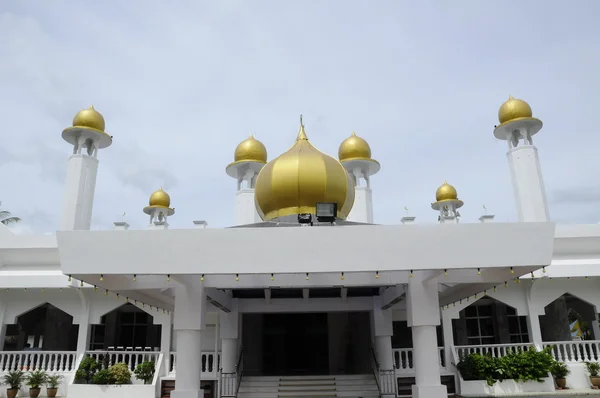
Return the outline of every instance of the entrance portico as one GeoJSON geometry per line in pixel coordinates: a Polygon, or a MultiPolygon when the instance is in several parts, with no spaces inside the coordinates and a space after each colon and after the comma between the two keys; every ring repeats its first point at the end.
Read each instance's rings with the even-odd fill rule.
{"type": "MultiPolygon", "coordinates": [[[[439,322],[439,306],[548,265],[552,256],[555,225],[548,223],[491,224],[399,225],[395,226],[361,225],[279,228],[279,223],[266,223],[260,228],[129,231],[120,235],[105,231],[71,231],[57,233],[63,272],[87,283],[119,293],[132,299],[139,297],[160,302],[161,307],[175,311],[175,333],[178,340],[175,398],[200,397],[200,344],[207,304],[232,326],[228,333],[221,327],[222,336],[234,340],[222,344],[222,370],[234,370],[236,383],[240,374],[231,359],[239,360],[239,335],[234,334],[235,314],[250,312],[283,313],[294,307],[295,312],[342,311],[373,311],[374,318],[386,316],[382,312],[405,300],[413,335],[416,377],[415,393],[434,398],[446,396],[440,384],[440,375],[425,364],[438,360],[436,326],[439,322]],[[239,288],[268,289],[309,289],[321,287],[340,289],[340,297],[333,299],[270,299],[267,304],[250,299],[234,299],[229,291],[239,288]],[[375,297],[346,297],[343,290],[354,286],[379,286],[380,294],[375,297]],[[164,293],[175,290],[175,297],[164,293]],[[372,242],[365,248],[363,242],[372,242]],[[376,301],[379,309],[374,311],[376,301]]],[[[378,367],[382,372],[390,362],[386,352],[388,330],[376,327],[374,335],[378,367]]]]}

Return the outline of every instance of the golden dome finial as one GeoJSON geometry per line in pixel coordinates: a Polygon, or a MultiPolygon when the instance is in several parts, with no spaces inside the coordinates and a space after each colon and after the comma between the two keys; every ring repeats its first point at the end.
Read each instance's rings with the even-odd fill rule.
{"type": "Polygon", "coordinates": [[[303,117],[304,116],[300,115],[300,130],[297,137],[296,141],[304,140],[308,140],[305,130],[303,122],[303,117]]]}
{"type": "Polygon", "coordinates": [[[267,152],[266,148],[263,143],[256,139],[255,139],[253,134],[250,134],[249,138],[239,143],[235,150],[234,155],[234,162],[251,162],[266,163],[267,159],[267,152]]]}
{"type": "Polygon", "coordinates": [[[104,133],[105,127],[105,121],[103,116],[97,111],[95,109],[93,105],[90,105],[90,107],[81,111],[77,113],[73,120],[72,125],[74,127],[82,127],[96,130],[104,133]]]}
{"type": "Polygon", "coordinates": [[[369,145],[367,141],[361,137],[352,132],[351,136],[345,139],[340,145],[338,152],[338,157],[341,162],[352,160],[371,160],[371,150],[369,145]]]}
{"type": "Polygon", "coordinates": [[[448,181],[444,181],[444,185],[443,183],[436,191],[436,201],[439,202],[451,200],[458,200],[458,196],[457,191],[454,186],[451,185],[446,182],[448,181]]]}
{"type": "Polygon", "coordinates": [[[501,124],[509,122],[517,119],[524,118],[532,118],[532,110],[528,103],[523,100],[514,98],[512,95],[509,95],[509,99],[502,104],[498,112],[498,119],[501,124]]]}
{"type": "Polygon", "coordinates": [[[156,207],[162,207],[169,208],[170,206],[170,198],[169,194],[164,191],[162,187],[153,193],[152,193],[149,199],[149,206],[156,207]]]}
{"type": "Polygon", "coordinates": [[[262,219],[266,221],[290,215],[306,213],[315,214],[317,202],[327,202],[338,203],[338,217],[345,219],[348,215],[354,202],[354,184],[351,178],[339,161],[332,157],[321,152],[312,145],[306,135],[302,118],[300,122],[300,131],[295,143],[289,150],[265,165],[261,170],[257,178],[255,188],[255,198],[256,208],[262,219]]]}

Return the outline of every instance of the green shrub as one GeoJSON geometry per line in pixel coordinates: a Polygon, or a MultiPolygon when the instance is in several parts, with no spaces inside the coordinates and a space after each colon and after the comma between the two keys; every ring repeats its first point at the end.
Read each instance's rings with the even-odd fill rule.
{"type": "Polygon", "coordinates": [[[600,371],[600,364],[597,362],[585,362],[585,365],[587,370],[591,377],[597,377],[600,371]]]}
{"type": "Polygon", "coordinates": [[[518,382],[533,381],[543,382],[542,379],[547,377],[554,363],[556,362],[551,354],[552,347],[548,347],[539,352],[532,348],[524,351],[509,352],[506,356],[498,358],[476,353],[472,353],[462,358],[456,367],[464,380],[485,380],[490,386],[497,382],[509,379],[513,379],[518,382]]]}
{"type": "Polygon", "coordinates": [[[115,384],[112,375],[109,370],[110,369],[101,369],[103,370],[99,370],[93,377],[92,380],[92,384],[101,385],[108,385],[115,384]]]}
{"type": "Polygon", "coordinates": [[[109,368],[108,370],[115,384],[131,384],[131,373],[129,369],[127,364],[123,363],[117,363],[109,368]]]}
{"type": "Polygon", "coordinates": [[[146,361],[141,363],[135,368],[134,372],[137,379],[144,381],[144,384],[150,384],[153,379],[155,371],[155,363],[150,361],[146,361]]]}
{"type": "Polygon", "coordinates": [[[570,370],[566,364],[562,362],[555,361],[552,365],[550,371],[552,373],[553,377],[557,379],[561,379],[565,378],[570,374],[570,370]]]}
{"type": "Polygon", "coordinates": [[[83,380],[87,383],[90,383],[95,375],[99,368],[99,365],[95,359],[91,357],[85,357],[81,362],[78,369],[75,374],[75,379],[79,382],[83,380]]]}

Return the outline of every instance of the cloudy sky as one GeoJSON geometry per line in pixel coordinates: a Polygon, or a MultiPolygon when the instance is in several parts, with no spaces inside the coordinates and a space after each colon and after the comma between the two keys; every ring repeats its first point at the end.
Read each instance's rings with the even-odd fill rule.
{"type": "Polygon", "coordinates": [[[309,139],[321,150],[336,156],[339,143],[354,130],[370,142],[374,156],[383,166],[372,180],[376,222],[397,224],[406,206],[421,224],[437,221],[430,207],[436,188],[445,180],[455,185],[464,201],[463,222],[474,222],[483,212],[483,205],[501,221],[515,220],[516,214],[506,157],[506,143],[496,140],[492,133],[499,106],[511,95],[529,101],[535,115],[544,121],[544,129],[533,139],[539,150],[552,218],[560,222],[600,222],[600,129],[597,124],[600,90],[600,4],[599,0],[407,1],[310,0],[124,1],[1,0],[0,7],[0,163],[2,207],[25,219],[19,232],[48,233],[58,228],[67,162],[71,149],[61,138],[61,130],[69,125],[77,111],[92,104],[106,117],[107,132],[114,136],[113,146],[101,151],[93,221],[94,229],[109,229],[124,211],[132,228],[145,228],[148,219],[142,212],[150,193],[162,185],[170,194],[177,213],[170,221],[172,227],[190,228],[193,220],[206,219],[213,228],[232,224],[236,182],[224,173],[237,143],[252,133],[266,145],[271,160],[291,145],[298,131],[299,114],[303,113],[309,139]]]}

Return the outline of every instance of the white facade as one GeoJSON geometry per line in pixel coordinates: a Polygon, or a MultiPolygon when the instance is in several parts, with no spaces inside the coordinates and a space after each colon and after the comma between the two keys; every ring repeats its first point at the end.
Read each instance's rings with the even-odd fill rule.
{"type": "Polygon", "coordinates": [[[89,389],[73,384],[73,374],[84,356],[116,358],[132,368],[143,359],[154,361],[158,367],[151,387],[132,388],[131,396],[162,396],[164,387],[174,382],[173,398],[202,397],[208,382],[213,396],[277,396],[296,377],[319,376],[324,390],[347,396],[395,396],[403,391],[415,397],[444,398],[449,392],[470,389],[453,367],[464,353],[480,351],[498,354],[515,347],[555,345],[555,357],[571,365],[570,388],[590,388],[583,369],[583,361],[600,361],[600,328],[597,321],[600,302],[600,225],[556,225],[550,221],[537,150],[530,139],[542,126],[516,120],[496,127],[496,137],[509,140],[508,158],[520,223],[495,223],[490,215],[481,216],[481,223],[458,223],[461,200],[441,196],[433,206],[439,213],[439,224],[421,225],[407,215],[399,225],[373,225],[373,201],[369,178],[380,169],[371,159],[343,162],[354,183],[354,206],[346,222],[338,219],[337,224],[301,227],[293,220],[262,223],[254,199],[256,179],[265,163],[235,160],[226,171],[238,181],[234,202],[237,228],[198,228],[178,230],[168,229],[169,203],[150,202],[152,220],[147,230],[130,230],[125,222],[115,223],[115,231],[90,231],[97,164],[97,149],[70,156],[62,223],[55,236],[16,236],[0,224],[0,375],[10,370],[40,368],[67,375],[62,389],[71,397],[111,395],[111,389],[89,389]],[[575,312],[588,324],[586,340],[572,341],[568,315],[575,312]]]}

